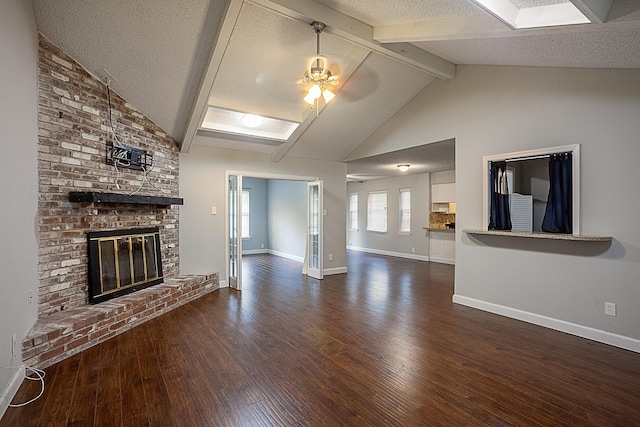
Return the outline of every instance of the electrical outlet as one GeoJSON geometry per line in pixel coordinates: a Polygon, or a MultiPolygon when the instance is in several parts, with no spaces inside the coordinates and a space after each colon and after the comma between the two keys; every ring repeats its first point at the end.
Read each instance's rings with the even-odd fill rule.
{"type": "Polygon", "coordinates": [[[333,254],[329,254],[329,261],[333,261],[333,254]]]}
{"type": "Polygon", "coordinates": [[[12,336],[12,342],[11,347],[12,355],[15,355],[16,353],[16,345],[17,337],[15,333],[12,336]]]}
{"type": "Polygon", "coordinates": [[[616,317],[616,304],[614,303],[609,302],[605,302],[605,315],[612,316],[616,317]]]}
{"type": "Polygon", "coordinates": [[[217,213],[217,208],[215,207],[211,207],[211,215],[216,215],[217,213]]]}
{"type": "Polygon", "coordinates": [[[412,253],[415,253],[415,247],[412,247],[411,250],[412,253]]]}

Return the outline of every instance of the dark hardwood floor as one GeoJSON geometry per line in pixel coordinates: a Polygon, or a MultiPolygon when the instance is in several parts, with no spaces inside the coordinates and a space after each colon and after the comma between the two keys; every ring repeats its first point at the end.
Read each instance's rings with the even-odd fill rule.
{"type": "MultiPolygon", "coordinates": [[[[221,289],[47,369],[45,395],[27,407],[7,409],[0,426],[365,426],[463,425],[580,426],[640,425],[640,354],[638,354],[451,303],[454,270],[453,266],[349,252],[348,275],[327,276],[322,282],[301,275],[301,264],[273,256],[245,256],[243,292],[221,289]]],[[[39,384],[30,381],[22,386],[13,402],[23,401],[39,392],[39,384]]]]}

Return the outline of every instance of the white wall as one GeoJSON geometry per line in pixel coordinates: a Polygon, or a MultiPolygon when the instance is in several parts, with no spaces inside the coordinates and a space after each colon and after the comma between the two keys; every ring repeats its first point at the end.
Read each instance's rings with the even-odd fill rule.
{"type": "Polygon", "coordinates": [[[214,272],[219,272],[221,280],[226,280],[225,237],[225,219],[226,171],[241,172],[248,176],[283,179],[287,177],[317,177],[324,180],[324,206],[327,211],[325,216],[324,265],[325,269],[346,269],[345,211],[346,207],[346,163],[317,161],[299,158],[286,158],[277,163],[271,162],[269,155],[265,154],[197,146],[192,146],[190,153],[180,155],[180,196],[185,199],[185,204],[180,209],[180,265],[182,274],[214,272]],[[217,207],[218,215],[211,215],[211,206],[217,207]],[[328,261],[328,253],[334,254],[333,262],[328,261]]]}
{"type": "MultiPolygon", "coordinates": [[[[427,260],[429,243],[427,234],[423,227],[428,227],[430,191],[430,179],[429,174],[415,174],[406,176],[365,181],[361,183],[349,183],[347,187],[347,201],[350,193],[358,192],[358,231],[347,230],[347,244],[353,249],[404,257],[427,260]],[[368,191],[387,190],[388,219],[388,233],[371,232],[366,230],[367,206],[368,191]],[[404,188],[411,188],[411,235],[398,235],[399,221],[399,191],[404,188]]],[[[347,215],[349,207],[347,205],[346,209],[347,215]]]]}
{"type": "Polygon", "coordinates": [[[303,262],[306,245],[307,223],[307,183],[298,181],[268,180],[268,186],[269,192],[268,207],[269,225],[268,223],[269,248],[272,253],[303,262]]]}
{"type": "MultiPolygon", "coordinates": [[[[38,46],[36,25],[31,4],[29,0],[5,0],[0,3],[0,57],[2,61],[0,68],[0,158],[4,159],[0,172],[0,186],[3,203],[1,229],[0,262],[0,366],[5,367],[21,365],[21,342],[36,320],[37,301],[28,304],[28,291],[32,290],[37,299],[37,262],[38,246],[36,234],[37,218],[37,53],[38,46]],[[12,357],[11,346],[13,333],[17,338],[17,355],[12,357]]],[[[23,378],[17,376],[18,369],[0,369],[0,395],[8,394],[7,399],[0,398],[0,417],[4,412],[23,378]]]]}
{"type": "Polygon", "coordinates": [[[365,156],[432,141],[456,137],[457,232],[455,296],[456,301],[640,351],[640,228],[638,224],[640,170],[637,166],[640,151],[640,70],[566,69],[475,66],[458,66],[458,78],[447,82],[438,80],[432,83],[360,147],[355,154],[365,156]],[[591,243],[542,241],[493,237],[480,240],[463,233],[463,229],[482,228],[482,156],[576,143],[581,144],[582,169],[581,216],[583,234],[614,236],[610,247],[591,243]],[[604,301],[617,303],[618,317],[604,316],[604,301]]]}
{"type": "Polygon", "coordinates": [[[455,183],[455,170],[450,170],[446,171],[435,172],[430,174],[430,179],[431,185],[440,184],[455,183]]]}

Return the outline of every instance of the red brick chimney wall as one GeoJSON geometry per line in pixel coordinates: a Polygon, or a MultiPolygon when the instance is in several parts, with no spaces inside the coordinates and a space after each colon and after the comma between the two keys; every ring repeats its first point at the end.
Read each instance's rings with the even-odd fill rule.
{"type": "Polygon", "coordinates": [[[39,52],[39,133],[38,156],[39,191],[39,216],[37,230],[39,237],[39,274],[38,317],[42,318],[57,312],[87,304],[88,265],[86,234],[89,231],[156,226],[160,227],[164,276],[178,275],[179,269],[179,226],[177,206],[129,205],[69,202],[69,191],[96,191],[156,196],[179,197],[179,151],[177,143],[153,122],[111,90],[112,121],[118,140],[123,144],[145,150],[154,156],[155,164],[147,179],[153,184],[143,183],[143,171],[119,168],[106,164],[106,142],[114,139],[109,122],[106,85],[44,37],[40,35],[39,52]]]}

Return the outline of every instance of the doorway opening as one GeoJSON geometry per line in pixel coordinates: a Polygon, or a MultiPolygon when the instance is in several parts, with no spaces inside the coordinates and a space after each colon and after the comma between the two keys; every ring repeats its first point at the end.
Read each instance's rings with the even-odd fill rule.
{"type": "Polygon", "coordinates": [[[318,279],[322,278],[323,254],[322,204],[323,198],[323,182],[315,177],[280,175],[245,172],[227,171],[226,212],[226,237],[227,275],[229,286],[237,290],[242,290],[242,254],[252,254],[267,253],[302,262],[302,273],[318,279]]]}

